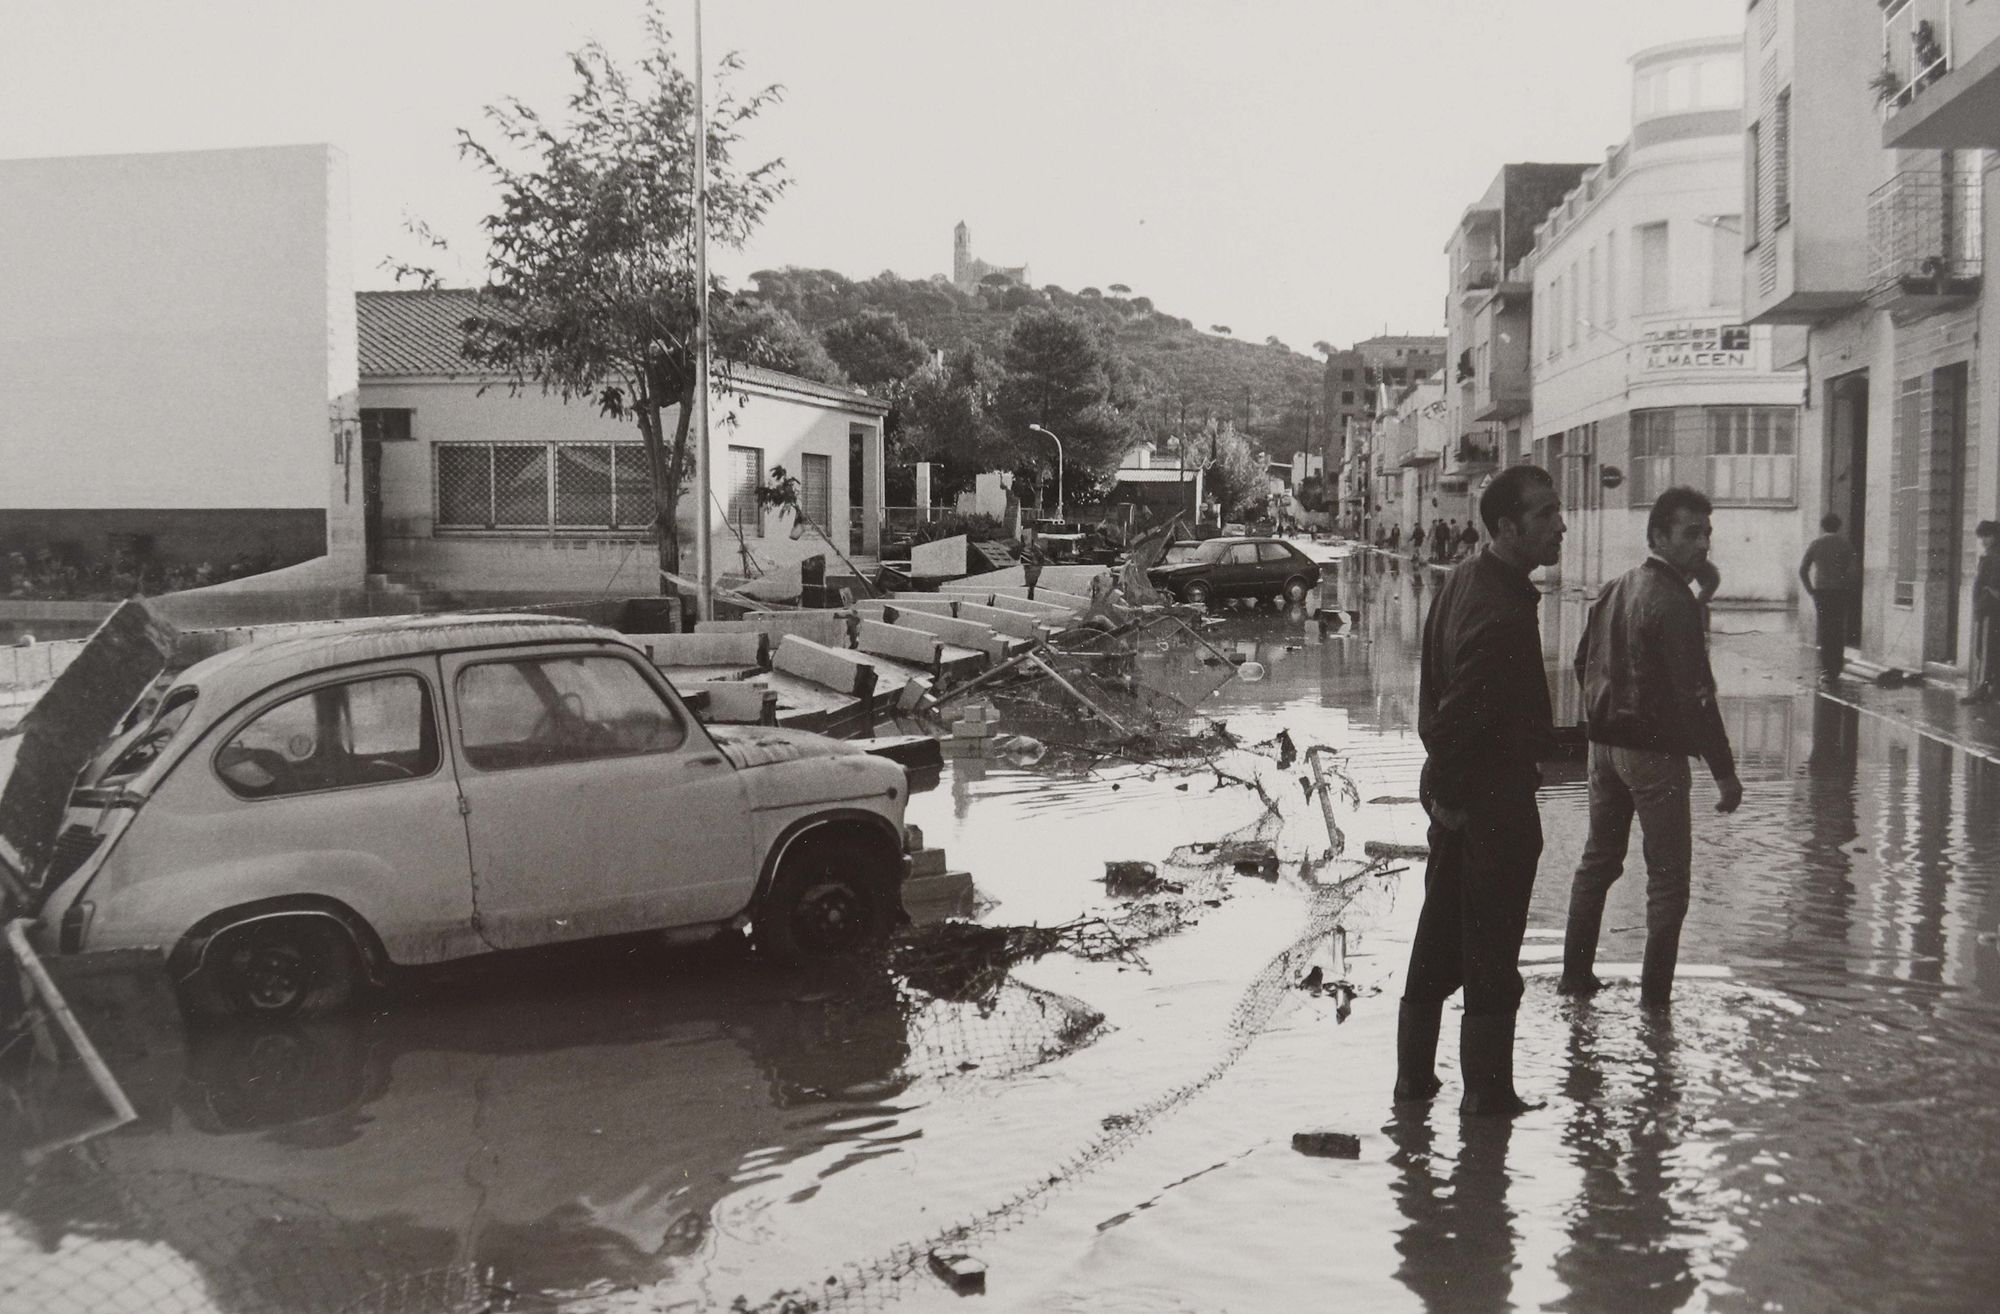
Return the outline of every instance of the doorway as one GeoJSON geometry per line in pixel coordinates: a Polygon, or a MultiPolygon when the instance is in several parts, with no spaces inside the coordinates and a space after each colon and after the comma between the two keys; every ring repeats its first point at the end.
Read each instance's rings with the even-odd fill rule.
{"type": "Polygon", "coordinates": [[[1931,372],[1929,452],[1926,495],[1925,590],[1924,607],[1925,661],[1953,663],[1959,660],[1959,614],[1964,550],[1964,479],[1966,456],[1966,410],[1968,366],[1960,362],[1931,372]]]}
{"type": "MultiPolygon", "coordinates": [[[[1860,564],[1864,585],[1870,568],[1865,539],[1866,517],[1869,384],[1867,371],[1863,370],[1832,378],[1826,385],[1827,413],[1823,476],[1823,512],[1842,516],[1843,528],[1860,564]]],[[[1863,610],[1869,605],[1865,586],[1856,589],[1846,619],[1845,646],[1858,647],[1861,642],[1863,610]]]]}
{"type": "Polygon", "coordinates": [[[365,571],[369,574],[382,573],[383,511],[382,482],[382,442],[364,439],[361,445],[363,458],[364,526],[365,571]]]}

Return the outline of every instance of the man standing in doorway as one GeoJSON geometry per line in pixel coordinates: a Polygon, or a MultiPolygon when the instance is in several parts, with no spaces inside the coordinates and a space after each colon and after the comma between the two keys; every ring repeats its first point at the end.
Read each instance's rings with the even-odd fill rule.
{"type": "Polygon", "coordinates": [[[1735,812],[1743,795],[1719,709],[1703,631],[1701,609],[1689,587],[1705,565],[1711,540],[1711,503],[1699,490],[1678,486],[1664,491],[1651,508],[1647,529],[1651,556],[1610,583],[1592,607],[1576,657],[1589,742],[1589,835],[1573,881],[1564,950],[1561,992],[1586,995],[1602,987],[1592,972],[1606,896],[1622,870],[1635,813],[1640,823],[1647,874],[1647,934],[1641,978],[1641,1004],[1661,1010],[1670,1004],[1681,927],[1688,906],[1691,862],[1690,755],[1702,756],[1719,786],[1718,812],[1735,812]]]}
{"type": "Polygon", "coordinates": [[[1799,566],[1799,579],[1816,606],[1816,634],[1823,684],[1835,685],[1844,668],[1846,638],[1854,595],[1859,585],[1859,568],[1853,548],[1841,533],[1842,521],[1837,514],[1828,513],[1820,522],[1822,534],[1808,546],[1799,566]]]}
{"type": "Polygon", "coordinates": [[[1428,612],[1422,638],[1418,729],[1427,752],[1419,797],[1430,819],[1425,890],[1399,1014],[1397,1101],[1429,1099],[1441,1088],[1434,1066],[1443,1003],[1458,988],[1466,993],[1460,1046],[1464,1113],[1510,1116],[1532,1108],[1513,1088],[1513,1045],[1516,1014],[1524,986],[1517,963],[1543,839],[1535,796],[1541,778],[1536,763],[1553,745],[1552,711],[1543,667],[1534,568],[1558,561],[1565,525],[1552,480],[1539,466],[1516,465],[1494,477],[1479,501],[1490,538],[1487,548],[1449,573],[1428,612]]]}
{"type": "Polygon", "coordinates": [[[1975,534],[1981,549],[1973,589],[1973,635],[1971,661],[1972,678],[1967,692],[1959,701],[1968,705],[1992,702],[1994,698],[1995,662],[2000,656],[1994,649],[2000,639],[2000,588],[2000,521],[1982,520],[1976,525],[1975,534]]]}

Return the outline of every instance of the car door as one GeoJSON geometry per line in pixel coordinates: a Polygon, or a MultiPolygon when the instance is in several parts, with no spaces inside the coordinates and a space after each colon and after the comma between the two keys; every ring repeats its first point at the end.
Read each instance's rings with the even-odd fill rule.
{"type": "Polygon", "coordinates": [[[476,951],[457,783],[440,737],[434,662],[297,680],[261,696],[224,725],[214,753],[192,753],[174,769],[142,812],[149,864],[203,872],[189,893],[211,908],[282,896],[319,896],[343,902],[371,925],[395,963],[430,962],[476,951]]]}
{"type": "Polygon", "coordinates": [[[1256,544],[1250,543],[1233,543],[1226,548],[1218,569],[1218,593],[1227,596],[1245,596],[1258,592],[1256,544]]]}
{"type": "Polygon", "coordinates": [[[725,919],[747,904],[756,876],[747,792],[738,773],[678,701],[634,655],[600,648],[447,656],[444,661],[460,775],[478,925],[489,944],[507,948],[725,919]]]}

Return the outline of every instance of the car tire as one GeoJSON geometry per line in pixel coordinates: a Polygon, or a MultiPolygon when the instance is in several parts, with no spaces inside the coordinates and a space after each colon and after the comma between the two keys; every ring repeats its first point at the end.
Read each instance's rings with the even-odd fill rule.
{"type": "Polygon", "coordinates": [[[1295,576],[1287,580],[1283,592],[1283,598],[1294,604],[1303,603],[1311,587],[1303,577],[1295,576]]]}
{"type": "Polygon", "coordinates": [[[1188,583],[1182,587],[1181,596],[1184,603],[1205,608],[1211,606],[1212,592],[1210,584],[1197,580],[1188,583]]]}
{"type": "Polygon", "coordinates": [[[894,917],[892,879],[857,845],[824,842],[789,854],[753,917],[753,942],[758,953],[775,964],[787,966],[850,958],[878,947],[887,939],[894,917]]]}
{"type": "Polygon", "coordinates": [[[336,1013],[351,1003],[363,978],[359,953],[346,928],[323,916],[289,916],[256,921],[220,932],[208,947],[198,971],[184,987],[184,998],[196,1015],[268,1022],[336,1013]]]}

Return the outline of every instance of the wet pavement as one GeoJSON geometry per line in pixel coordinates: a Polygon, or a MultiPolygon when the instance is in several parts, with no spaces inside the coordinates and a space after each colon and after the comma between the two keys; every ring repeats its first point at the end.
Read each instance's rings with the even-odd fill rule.
{"type": "MultiPolygon", "coordinates": [[[[1231,611],[1209,637],[1262,663],[1264,678],[1224,682],[1184,643],[1142,652],[1139,673],[1225,719],[1245,747],[1215,764],[1268,787],[1280,812],[1213,770],[1169,772],[1119,760],[954,758],[909,816],[976,876],[991,925],[1134,919],[1101,882],[1107,860],[1151,860],[1182,887],[1159,934],[1110,957],[1049,953],[982,991],[925,990],[886,969],[808,978],[769,976],[726,956],[618,946],[490,964],[432,984],[389,1014],[268,1032],[216,1031],[114,1061],[142,1120],[73,1148],[37,1155],[93,1116],[80,1075],[13,1061],[0,1078],[0,1311],[650,1309],[957,1307],[924,1260],[933,1245],[971,1253],[988,1266],[986,1303],[1015,1310],[1985,1310],[2000,1290],[2000,950],[2000,780],[1993,714],[1932,690],[1805,690],[1811,666],[1787,615],[1717,612],[1711,640],[1747,797],[1735,816],[1714,815],[1697,783],[1694,891],[1671,1018],[1642,1016],[1632,979],[1643,933],[1643,873],[1614,889],[1600,962],[1613,987],[1587,1003],[1553,993],[1568,885],[1585,833],[1580,762],[1555,770],[1540,800],[1548,840],[1532,912],[1517,1081],[1550,1105],[1513,1125],[1459,1120],[1451,1013],[1437,1105],[1396,1116],[1389,1107],[1395,1009],[1422,873],[1356,875],[1367,842],[1419,843],[1414,656],[1428,585],[1381,558],[1350,558],[1324,592],[1354,620],[1324,638],[1298,613],[1231,611]],[[1251,748],[1284,730],[1299,748],[1326,744],[1356,793],[1336,809],[1346,848],[1333,862],[1306,763],[1251,748]],[[1266,838],[1283,858],[1276,879],[1214,870],[1175,846],[1232,835],[1266,838]],[[1300,1156],[1289,1138],[1308,1127],[1358,1134],[1356,1161],[1300,1156]],[[1295,988],[1311,969],[1352,993],[1295,988]]],[[[1556,681],[1576,634],[1576,603],[1551,596],[1543,620],[1556,681]]],[[[1002,728],[1063,738],[1055,722],[1002,728]]]]}

